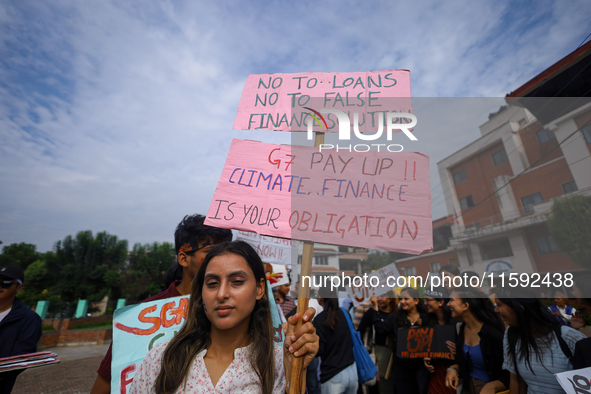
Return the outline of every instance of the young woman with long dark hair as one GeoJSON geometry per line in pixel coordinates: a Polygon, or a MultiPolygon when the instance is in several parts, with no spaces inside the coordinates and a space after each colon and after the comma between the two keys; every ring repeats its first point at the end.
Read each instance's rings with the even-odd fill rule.
{"type": "MultiPolygon", "coordinates": [[[[297,356],[304,356],[304,366],[308,365],[316,354],[318,347],[318,338],[311,323],[306,323],[292,336],[293,326],[288,330],[286,345],[290,350],[284,349],[273,342],[272,327],[263,263],[254,249],[245,242],[236,241],[218,244],[207,255],[193,282],[187,317],[179,333],[168,343],[157,346],[148,353],[134,377],[130,393],[149,393],[162,394],[188,392],[199,392],[284,393],[286,385],[286,374],[289,380],[292,357],[291,351],[297,356]],[[292,341],[295,335],[297,342],[292,341]]],[[[304,319],[309,321],[314,312],[308,310],[304,319]]],[[[297,320],[297,314],[289,321],[292,326],[297,320]]]]}
{"type": "Polygon", "coordinates": [[[397,341],[402,340],[406,340],[406,338],[397,338],[398,329],[415,326],[420,326],[426,323],[427,315],[417,290],[411,287],[406,287],[400,291],[400,307],[383,322],[378,320],[374,321],[374,326],[377,334],[384,334],[389,335],[393,353],[391,367],[390,376],[393,376],[397,393],[420,394],[425,392],[429,373],[424,366],[422,359],[403,359],[396,356],[397,341]]]}
{"type": "Polygon", "coordinates": [[[490,394],[505,390],[509,385],[509,373],[503,370],[503,353],[502,349],[504,326],[498,315],[494,313],[494,308],[489,298],[481,292],[472,288],[457,288],[452,291],[448,305],[452,312],[452,317],[463,320],[459,330],[459,334],[456,338],[456,363],[448,368],[446,376],[446,384],[448,388],[456,389],[461,376],[463,380],[463,391],[472,394],[490,394]]]}
{"type": "Polygon", "coordinates": [[[575,354],[575,345],[579,340],[586,339],[585,335],[574,329],[565,325],[561,325],[540,301],[524,291],[512,289],[501,289],[496,295],[496,306],[495,310],[509,327],[505,333],[503,345],[504,349],[504,369],[510,372],[510,392],[520,394],[526,392],[526,384],[528,393],[564,393],[554,374],[572,370],[574,367],[561,346],[567,346],[571,354],[575,354]]]}
{"type": "Polygon", "coordinates": [[[337,296],[326,289],[318,297],[318,301],[323,308],[322,312],[315,318],[313,323],[319,338],[319,346],[318,355],[321,359],[320,367],[321,394],[356,394],[358,387],[358,377],[353,350],[353,343],[347,317],[339,307],[337,296]]]}
{"type": "MultiPolygon", "coordinates": [[[[449,298],[449,291],[445,288],[441,287],[433,290],[426,289],[424,295],[424,300],[428,313],[427,326],[440,326],[447,325],[452,326],[453,322],[451,310],[447,305],[449,298]]],[[[424,358],[426,368],[431,374],[427,388],[427,393],[432,394],[455,394],[455,390],[446,387],[445,381],[448,367],[452,365],[453,361],[441,359],[434,359],[424,358]]],[[[455,355],[456,346],[455,342],[448,341],[447,345],[451,352],[455,355]]]]}

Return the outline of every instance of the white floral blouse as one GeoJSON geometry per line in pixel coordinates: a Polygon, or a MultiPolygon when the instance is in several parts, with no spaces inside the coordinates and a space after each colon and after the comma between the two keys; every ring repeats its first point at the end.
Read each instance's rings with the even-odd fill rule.
{"type": "MultiPolygon", "coordinates": [[[[206,354],[207,350],[203,350],[197,354],[191,366],[187,380],[181,384],[175,394],[186,393],[238,393],[245,394],[261,392],[258,376],[249,361],[248,356],[251,345],[234,350],[234,359],[217,382],[214,388],[203,359],[206,354]]],[[[168,342],[164,342],[155,347],[148,353],[139,367],[133,379],[129,393],[136,394],[155,393],[154,385],[160,370],[163,354],[168,342]]],[[[275,364],[276,375],[273,392],[275,394],[285,394],[285,374],[283,360],[283,348],[274,342],[275,364]]]]}

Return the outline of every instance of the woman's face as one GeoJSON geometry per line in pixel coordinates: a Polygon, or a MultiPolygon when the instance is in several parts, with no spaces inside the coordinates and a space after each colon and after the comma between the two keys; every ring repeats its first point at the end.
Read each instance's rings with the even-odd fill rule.
{"type": "Polygon", "coordinates": [[[505,324],[512,327],[517,327],[517,321],[516,314],[515,310],[510,307],[499,299],[496,299],[495,310],[499,315],[505,324]]]}
{"type": "Polygon", "coordinates": [[[205,273],[202,296],[206,311],[206,315],[214,327],[220,330],[226,330],[242,325],[248,326],[251,314],[255,306],[256,301],[261,299],[264,295],[264,279],[257,283],[253,272],[244,258],[235,254],[227,253],[215,257],[210,260],[205,273]]]}
{"type": "Polygon", "coordinates": [[[459,295],[454,292],[452,292],[448,305],[450,308],[452,312],[452,317],[457,318],[461,318],[463,315],[467,307],[466,304],[461,298],[457,297],[459,295]]]}
{"type": "Polygon", "coordinates": [[[427,311],[430,313],[436,313],[442,306],[443,305],[443,301],[435,299],[436,298],[425,298],[425,303],[427,307],[427,311]]]}
{"type": "Polygon", "coordinates": [[[418,303],[418,299],[412,298],[409,293],[404,291],[401,293],[400,304],[401,308],[407,312],[411,312],[415,310],[416,310],[416,306],[418,303]]]}

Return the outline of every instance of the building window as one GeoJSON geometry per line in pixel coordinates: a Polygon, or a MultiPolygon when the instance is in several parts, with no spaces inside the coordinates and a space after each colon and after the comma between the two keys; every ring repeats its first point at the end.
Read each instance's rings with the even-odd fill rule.
{"type": "Polygon", "coordinates": [[[483,261],[484,260],[488,260],[501,258],[513,256],[512,249],[509,241],[507,237],[480,243],[479,245],[483,261]]]}
{"type": "Polygon", "coordinates": [[[547,129],[541,129],[536,132],[536,135],[540,144],[540,145],[545,143],[551,140],[556,138],[553,132],[547,129]]]}
{"type": "Polygon", "coordinates": [[[563,184],[562,187],[565,194],[566,194],[578,191],[578,188],[575,181],[573,179],[573,181],[563,184]]]}
{"type": "Polygon", "coordinates": [[[469,196],[468,196],[459,200],[460,206],[462,211],[475,206],[474,201],[472,195],[471,195],[469,196]]]}
{"type": "Polygon", "coordinates": [[[315,263],[315,265],[328,265],[328,256],[316,256],[314,257],[315,263]]]}
{"type": "Polygon", "coordinates": [[[416,274],[416,267],[414,266],[411,266],[407,267],[402,267],[400,271],[402,276],[415,276],[416,274]]]}
{"type": "Polygon", "coordinates": [[[458,172],[453,175],[454,183],[455,184],[457,184],[467,179],[467,175],[465,170],[463,168],[462,170],[458,172]]]}
{"type": "Polygon", "coordinates": [[[591,125],[584,126],[581,130],[587,143],[591,143],[591,125]]]}
{"type": "Polygon", "coordinates": [[[497,166],[509,160],[508,159],[505,148],[501,150],[492,154],[493,161],[495,166],[497,166]]]}
{"type": "Polygon", "coordinates": [[[522,204],[524,208],[525,213],[529,213],[534,211],[533,205],[537,203],[544,201],[540,192],[538,192],[521,198],[522,204]]]}
{"type": "Polygon", "coordinates": [[[302,255],[298,255],[297,264],[300,265],[302,264],[302,255]]]}
{"type": "Polygon", "coordinates": [[[535,241],[539,254],[546,254],[555,253],[559,252],[558,248],[550,236],[551,235],[547,235],[543,236],[537,237],[536,236],[535,241]]]}
{"type": "Polygon", "coordinates": [[[431,272],[436,273],[438,273],[441,267],[440,262],[431,262],[430,264],[431,272]]]}

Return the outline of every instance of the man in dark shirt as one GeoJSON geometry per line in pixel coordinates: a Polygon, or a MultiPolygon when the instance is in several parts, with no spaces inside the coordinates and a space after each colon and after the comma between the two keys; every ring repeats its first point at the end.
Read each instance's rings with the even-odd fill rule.
{"type": "MultiPolygon", "coordinates": [[[[42,322],[40,317],[34,312],[24,306],[15,295],[24,288],[24,274],[21,268],[14,266],[0,267],[0,358],[32,353],[36,353],[37,345],[42,333],[42,322]]],[[[5,372],[0,374],[0,393],[7,394],[11,392],[18,374],[24,370],[5,372]]]]}
{"type": "MultiPolygon", "coordinates": [[[[172,281],[167,289],[156,295],[141,301],[146,302],[190,294],[192,282],[208,252],[218,243],[232,240],[231,230],[218,228],[204,225],[205,216],[200,215],[185,216],[175,230],[175,248],[177,255],[177,270],[183,274],[181,279],[172,281]]],[[[112,346],[110,346],[97,371],[98,375],[90,394],[110,394],[112,346]]]]}

